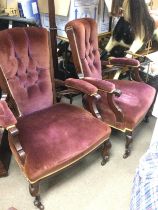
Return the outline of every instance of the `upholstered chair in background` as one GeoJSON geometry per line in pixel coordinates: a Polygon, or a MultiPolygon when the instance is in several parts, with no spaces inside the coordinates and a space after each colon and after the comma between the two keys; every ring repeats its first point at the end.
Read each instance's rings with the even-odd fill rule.
{"type": "MultiPolygon", "coordinates": [[[[53,95],[54,91],[54,84],[53,73],[50,67],[50,59],[48,39],[48,33],[46,29],[34,27],[18,28],[8,29],[0,32],[0,82],[3,94],[7,99],[0,102],[0,126],[7,129],[9,134],[9,142],[13,155],[29,183],[29,188],[31,195],[35,197],[34,204],[40,209],[45,209],[40,201],[39,186],[39,182],[45,178],[56,173],[73,164],[103,144],[102,156],[103,158],[102,164],[105,164],[109,157],[110,144],[109,137],[111,130],[109,126],[95,117],[90,113],[82,108],[67,104],[55,104],[53,95]]],[[[68,84],[90,96],[95,101],[99,95],[97,94],[98,90],[95,86],[85,81],[76,80],[71,83],[69,80],[68,84]]]]}
{"type": "MultiPolygon", "coordinates": [[[[121,66],[128,66],[135,76],[135,79],[140,81],[116,80],[113,79],[109,80],[102,80],[102,73],[100,55],[98,49],[97,26],[95,20],[88,18],[84,18],[71,21],[65,27],[69,41],[72,52],[73,60],[76,67],[76,70],[83,80],[88,82],[94,85],[99,89],[99,93],[102,97],[97,103],[97,107],[101,116],[103,121],[113,128],[117,129],[125,133],[126,137],[125,149],[124,158],[128,157],[130,153],[130,145],[133,139],[132,134],[134,130],[137,126],[144,118],[148,112],[154,100],[155,94],[155,89],[148,85],[142,82],[139,76],[139,63],[136,59],[120,58],[111,58],[107,61],[104,62],[105,64],[121,66]],[[113,114],[117,111],[117,117],[113,114]]],[[[86,102],[87,109],[89,109],[88,102],[86,102]]]]}

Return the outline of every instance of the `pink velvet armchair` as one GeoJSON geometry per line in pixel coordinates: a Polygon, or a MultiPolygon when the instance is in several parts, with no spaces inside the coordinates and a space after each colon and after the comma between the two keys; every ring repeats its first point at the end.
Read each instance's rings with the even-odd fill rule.
{"type": "MultiPolygon", "coordinates": [[[[77,107],[69,104],[54,104],[54,98],[52,90],[54,86],[53,72],[51,72],[48,38],[48,33],[46,29],[40,28],[31,27],[27,28],[20,28],[8,29],[0,32],[0,82],[3,94],[7,96],[6,100],[0,101],[0,126],[8,130],[10,147],[14,156],[24,175],[29,183],[29,191],[35,198],[34,204],[40,209],[45,209],[40,200],[39,187],[40,181],[49,176],[54,174],[75,163],[98,147],[103,144],[102,157],[103,157],[102,164],[105,164],[109,157],[110,144],[109,137],[111,130],[107,124],[97,119],[90,113],[82,108],[77,107]]],[[[83,92],[95,100],[99,97],[98,92],[98,88],[91,84],[85,81],[76,80],[71,83],[71,87],[83,92]]],[[[70,80],[67,84],[70,85],[70,80]]]]}
{"type": "MultiPolygon", "coordinates": [[[[123,157],[126,158],[129,156],[131,150],[132,134],[134,130],[137,126],[144,118],[147,114],[154,100],[155,94],[155,89],[148,85],[142,82],[139,76],[139,67],[140,65],[138,61],[134,59],[122,58],[111,58],[107,61],[103,61],[103,65],[107,65],[128,66],[133,73],[137,81],[119,80],[102,80],[102,73],[100,55],[98,49],[97,29],[97,25],[94,19],[87,18],[83,18],[70,21],[65,27],[69,41],[72,52],[73,60],[76,67],[76,70],[83,80],[88,82],[96,86],[99,90],[99,94],[101,95],[101,99],[97,101],[97,107],[103,121],[113,128],[117,129],[125,133],[126,137],[125,150],[123,157]]],[[[89,96],[87,98],[85,106],[89,109],[89,96]]]]}

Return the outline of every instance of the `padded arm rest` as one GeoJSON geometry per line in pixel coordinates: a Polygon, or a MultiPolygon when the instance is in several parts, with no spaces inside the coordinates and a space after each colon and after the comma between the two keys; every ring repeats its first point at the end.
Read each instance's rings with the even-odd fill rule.
{"type": "Polygon", "coordinates": [[[110,93],[114,91],[115,89],[115,85],[114,84],[110,82],[105,80],[97,79],[89,77],[85,77],[83,80],[88,82],[94,85],[99,89],[110,93]]]}
{"type": "Polygon", "coordinates": [[[16,124],[17,122],[17,121],[13,114],[9,108],[6,102],[4,101],[0,101],[0,126],[4,127],[2,128],[7,128],[11,126],[16,124]]]}
{"type": "Polygon", "coordinates": [[[66,79],[65,81],[65,85],[72,88],[76,89],[84,93],[89,95],[93,95],[97,94],[98,90],[99,89],[95,86],[86,81],[78,79],[68,78],[70,79],[66,79]]]}
{"type": "Polygon", "coordinates": [[[110,57],[108,61],[102,61],[102,65],[112,65],[127,66],[134,67],[138,67],[140,66],[140,62],[138,60],[131,58],[124,58],[126,57],[120,58],[114,58],[110,57]]]}

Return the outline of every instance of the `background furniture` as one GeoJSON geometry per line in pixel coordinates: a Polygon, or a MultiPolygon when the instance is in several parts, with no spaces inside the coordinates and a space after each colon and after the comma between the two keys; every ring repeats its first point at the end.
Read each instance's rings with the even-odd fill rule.
{"type": "Polygon", "coordinates": [[[16,27],[21,27],[34,26],[38,26],[34,20],[30,19],[22,18],[23,17],[9,16],[0,16],[0,30],[3,30],[9,28],[10,25],[11,28],[16,27]]]}

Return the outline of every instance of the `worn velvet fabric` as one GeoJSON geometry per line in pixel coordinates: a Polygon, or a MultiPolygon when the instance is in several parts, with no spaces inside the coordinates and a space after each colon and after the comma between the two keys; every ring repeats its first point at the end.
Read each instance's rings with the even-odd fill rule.
{"type": "Polygon", "coordinates": [[[90,83],[83,80],[76,79],[70,78],[68,79],[66,79],[65,84],[66,85],[74,88],[75,89],[79,90],[84,93],[89,95],[93,95],[97,93],[98,92],[98,88],[90,83]]]}
{"type": "MultiPolygon", "coordinates": [[[[109,125],[125,131],[126,130],[133,130],[143,118],[148,111],[153,102],[155,94],[155,89],[147,84],[134,81],[114,80],[107,80],[103,81],[101,74],[101,65],[100,57],[97,50],[98,49],[97,26],[95,20],[88,18],[80,18],[82,19],[73,20],[67,23],[66,27],[66,31],[71,29],[74,33],[68,33],[69,43],[70,41],[70,46],[74,46],[78,49],[74,53],[72,50],[72,56],[78,58],[82,66],[84,76],[84,80],[88,81],[99,89],[99,94],[103,97],[99,100],[97,105],[100,113],[104,121],[108,123],[109,125]],[[122,111],[125,120],[121,123],[116,122],[115,116],[107,101],[107,96],[105,92],[111,92],[115,89],[119,89],[122,93],[120,97],[114,97],[115,101],[118,106],[122,111]],[[76,37],[72,40],[72,35],[76,37]],[[78,56],[77,52],[78,50],[78,56]]],[[[122,58],[111,58],[107,64],[118,65],[124,66],[124,65],[136,67],[140,66],[139,61],[134,59],[122,58]]]]}
{"type": "Polygon", "coordinates": [[[90,77],[87,77],[83,78],[83,80],[88,82],[94,85],[99,89],[105,92],[113,92],[116,88],[115,89],[115,84],[113,84],[113,83],[106,80],[97,79],[90,77]]]}
{"type": "MultiPolygon", "coordinates": [[[[4,82],[8,87],[10,93],[16,102],[16,104],[22,115],[17,118],[17,127],[19,131],[18,137],[26,158],[22,163],[17,151],[12,141],[14,137],[9,136],[9,140],[10,146],[15,157],[28,180],[32,183],[36,182],[41,179],[55,173],[72,164],[93,150],[108,139],[110,134],[111,130],[107,124],[100,121],[94,117],[90,113],[83,109],[67,104],[59,104],[53,105],[53,91],[51,83],[50,70],[50,61],[48,43],[48,32],[42,28],[28,27],[30,28],[18,28],[10,29],[0,32],[0,64],[2,68],[4,76],[4,82]]],[[[16,123],[16,120],[4,101],[0,105],[0,125],[7,127],[8,125],[16,123]]],[[[98,91],[97,87],[84,81],[75,83],[71,81],[74,84],[82,90],[86,92],[95,93],[98,91]]]]}
{"type": "Polygon", "coordinates": [[[122,110],[124,117],[124,121],[121,123],[116,121],[115,115],[114,114],[110,108],[107,101],[107,95],[101,91],[98,93],[102,96],[97,105],[97,106],[102,117],[104,121],[108,123],[108,124],[120,129],[124,130],[126,128],[130,130],[133,130],[138,124],[140,122],[143,120],[145,114],[146,114],[150,107],[155,95],[155,89],[147,84],[134,81],[122,80],[107,80],[115,84],[116,89],[120,89],[122,93],[120,97],[115,97],[114,99],[116,103],[122,110]]]}
{"type": "Polygon", "coordinates": [[[4,101],[0,101],[0,126],[4,128],[6,128],[12,125],[15,125],[17,121],[13,114],[9,108],[6,102],[4,101]]]}
{"type": "MultiPolygon", "coordinates": [[[[72,27],[75,34],[76,42],[77,44],[78,42],[78,51],[80,59],[82,66],[82,68],[84,72],[84,76],[92,77],[96,78],[101,79],[101,71],[100,54],[98,50],[98,40],[96,39],[97,35],[97,30],[92,30],[92,28],[96,28],[96,22],[91,20],[90,18],[87,18],[83,19],[76,19],[75,21],[71,21],[68,23],[67,23],[65,27],[67,31],[67,28],[72,27]]],[[[68,36],[70,44],[74,45],[76,43],[71,42],[73,34],[69,33],[68,32],[68,36]]],[[[77,57],[76,52],[73,52],[72,50],[73,57],[77,57]]]]}
{"type": "Polygon", "coordinates": [[[24,170],[29,180],[33,182],[58,170],[65,167],[89,152],[94,149],[97,145],[101,144],[104,140],[108,138],[110,134],[110,128],[104,123],[95,118],[88,112],[83,109],[67,104],[57,104],[50,108],[44,110],[36,112],[30,115],[23,117],[18,120],[17,126],[20,132],[20,141],[26,154],[26,159],[24,167],[24,170]]]}
{"type": "Polygon", "coordinates": [[[52,106],[53,99],[52,94],[52,89],[49,68],[50,70],[49,57],[49,52],[47,30],[45,29],[40,29],[33,27],[15,28],[8,30],[1,31],[0,36],[0,64],[5,77],[12,94],[22,115],[26,115],[38,110],[52,106]]]}
{"type": "Polygon", "coordinates": [[[111,58],[108,60],[108,64],[110,65],[114,65],[127,66],[136,67],[140,66],[140,62],[138,60],[131,58],[127,58],[123,57],[125,58],[111,58]]]}

